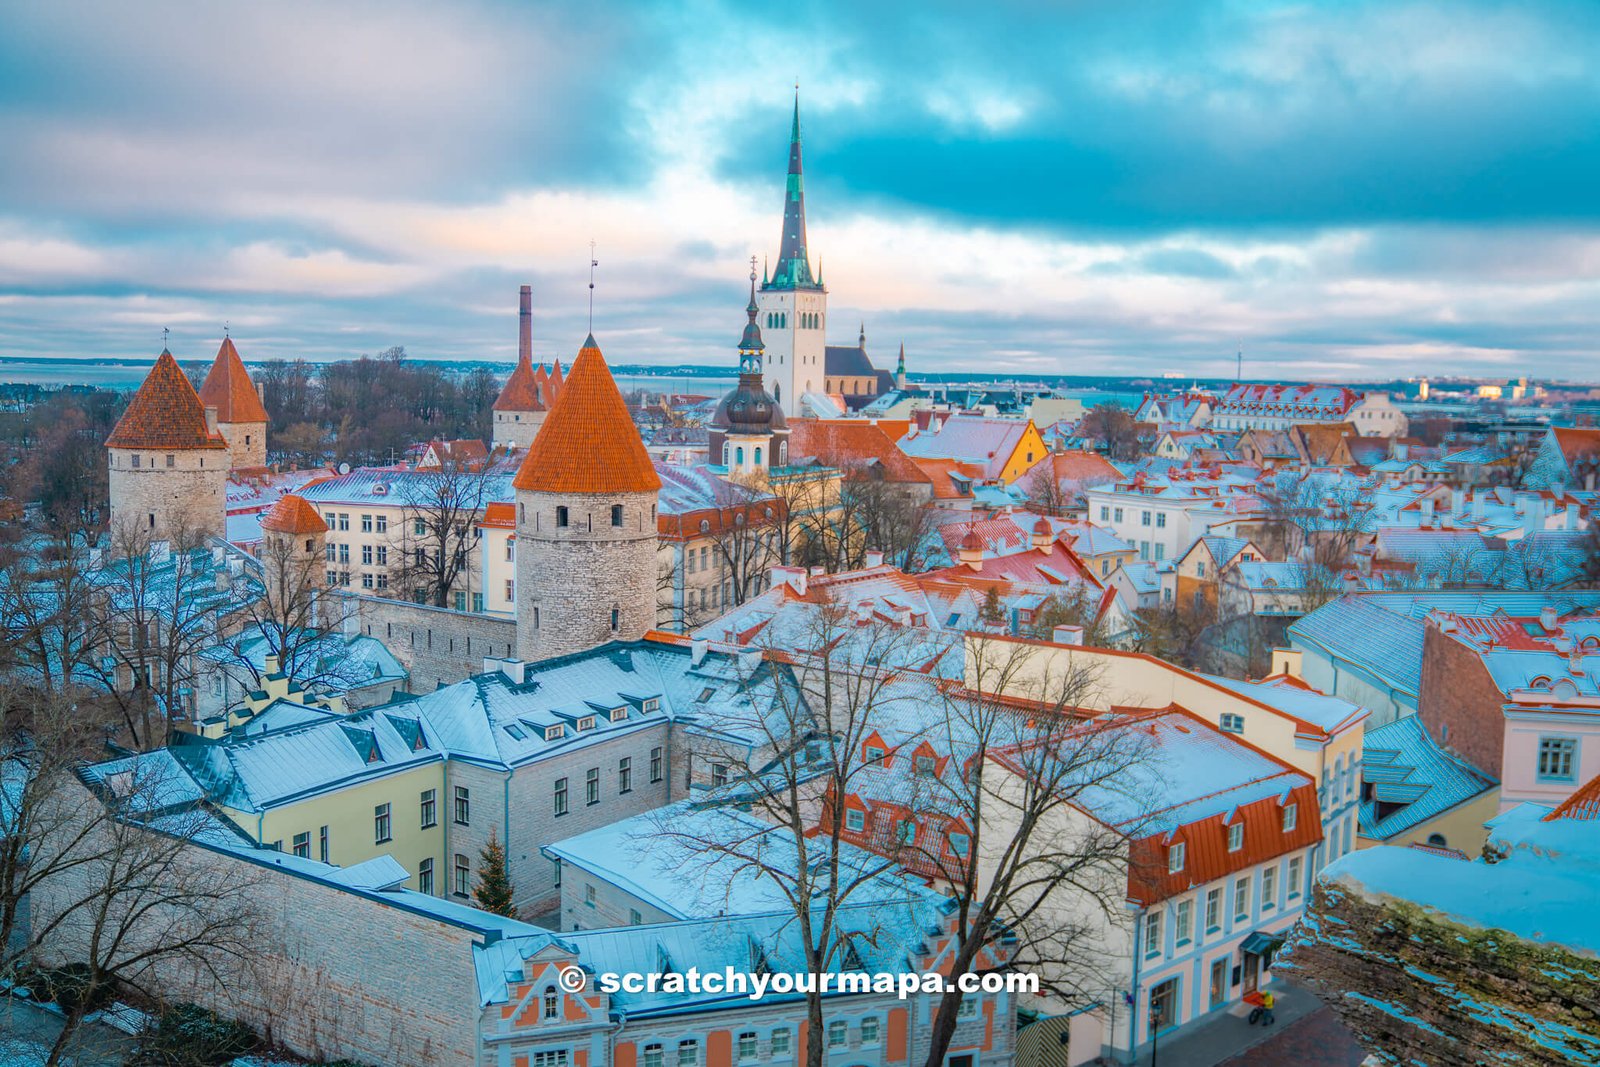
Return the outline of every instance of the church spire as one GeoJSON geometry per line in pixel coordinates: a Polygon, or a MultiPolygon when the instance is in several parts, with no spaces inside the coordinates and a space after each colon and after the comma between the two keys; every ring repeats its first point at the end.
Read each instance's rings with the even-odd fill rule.
{"type": "Polygon", "coordinates": [[[770,282],[772,288],[784,289],[819,288],[810,270],[806,237],[798,92],[797,86],[795,98],[785,199],[783,226],[779,260],[770,282]]]}
{"type": "Polygon", "coordinates": [[[739,345],[741,378],[751,377],[756,387],[761,385],[764,346],[759,325],[757,321],[759,310],[755,294],[755,257],[751,256],[751,261],[749,301],[746,308],[748,320],[739,345]]]}

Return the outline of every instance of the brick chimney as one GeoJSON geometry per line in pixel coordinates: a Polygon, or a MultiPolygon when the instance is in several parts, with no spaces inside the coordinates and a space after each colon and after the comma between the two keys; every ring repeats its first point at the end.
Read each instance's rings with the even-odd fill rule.
{"type": "Polygon", "coordinates": [[[520,289],[519,322],[519,360],[531,362],[532,354],[531,327],[531,285],[523,285],[520,289]]]}

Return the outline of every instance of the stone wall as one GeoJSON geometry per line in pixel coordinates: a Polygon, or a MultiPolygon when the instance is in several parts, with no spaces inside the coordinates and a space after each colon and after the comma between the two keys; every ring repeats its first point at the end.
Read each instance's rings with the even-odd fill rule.
{"type": "Polygon", "coordinates": [[[516,655],[516,620],[335,591],[344,616],[359,627],[359,632],[380,639],[411,673],[410,691],[423,693],[481,672],[485,657],[503,658],[516,655]]]}
{"type": "Polygon", "coordinates": [[[518,658],[530,661],[586,650],[612,640],[636,640],[656,624],[658,534],[655,492],[606,495],[521,492],[517,494],[518,522],[517,532],[518,658]],[[612,507],[622,506],[622,524],[612,524],[612,507]],[[561,523],[558,509],[566,509],[566,523],[561,523]]]}
{"type": "Polygon", "coordinates": [[[524,453],[531,447],[547,412],[515,412],[498,410],[494,412],[492,442],[495,448],[513,447],[524,453]]]}
{"type": "Polygon", "coordinates": [[[225,526],[228,453],[220,449],[200,449],[167,453],[108,448],[111,529],[133,528],[155,540],[184,540],[177,535],[186,534],[190,540],[203,536],[224,536],[225,526]],[[132,466],[135,456],[141,461],[138,467],[132,466]],[[174,465],[165,465],[169,454],[174,465]]]}
{"type": "Polygon", "coordinates": [[[1470,1067],[1499,1061],[1537,1067],[1600,1062],[1600,961],[1573,955],[1560,948],[1530,943],[1503,932],[1452,923],[1405,902],[1366,899],[1341,884],[1318,883],[1306,917],[1275,964],[1289,979],[1309,985],[1382,1064],[1426,1063],[1433,1067],[1470,1067]]]}
{"type": "Polygon", "coordinates": [[[266,467],[266,449],[267,423],[236,423],[218,422],[217,429],[229,446],[231,468],[237,469],[266,467]]]}

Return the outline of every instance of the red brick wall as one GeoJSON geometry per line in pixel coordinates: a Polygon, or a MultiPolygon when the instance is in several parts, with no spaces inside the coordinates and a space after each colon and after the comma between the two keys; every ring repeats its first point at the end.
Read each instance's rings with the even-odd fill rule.
{"type": "Polygon", "coordinates": [[[1431,623],[1426,624],[1418,714],[1431,737],[1437,742],[1456,751],[1481,770],[1496,777],[1501,777],[1505,726],[1503,708],[1506,698],[1488,674],[1480,656],[1431,623]]]}

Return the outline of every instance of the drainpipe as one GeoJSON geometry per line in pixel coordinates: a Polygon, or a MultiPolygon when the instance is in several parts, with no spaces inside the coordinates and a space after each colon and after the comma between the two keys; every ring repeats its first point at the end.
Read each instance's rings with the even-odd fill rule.
{"type": "Polygon", "coordinates": [[[510,841],[509,812],[509,786],[512,772],[508,769],[503,779],[503,827],[501,837],[504,849],[506,869],[504,873],[509,881],[512,862],[512,855],[510,841]]]}
{"type": "Polygon", "coordinates": [[[1133,944],[1133,967],[1130,988],[1131,1009],[1129,1022],[1130,1034],[1130,1046],[1128,1064],[1134,1064],[1137,1060],[1137,1040],[1140,975],[1142,955],[1141,941],[1144,922],[1145,909],[1140,909],[1136,916],[1133,944]]]}

